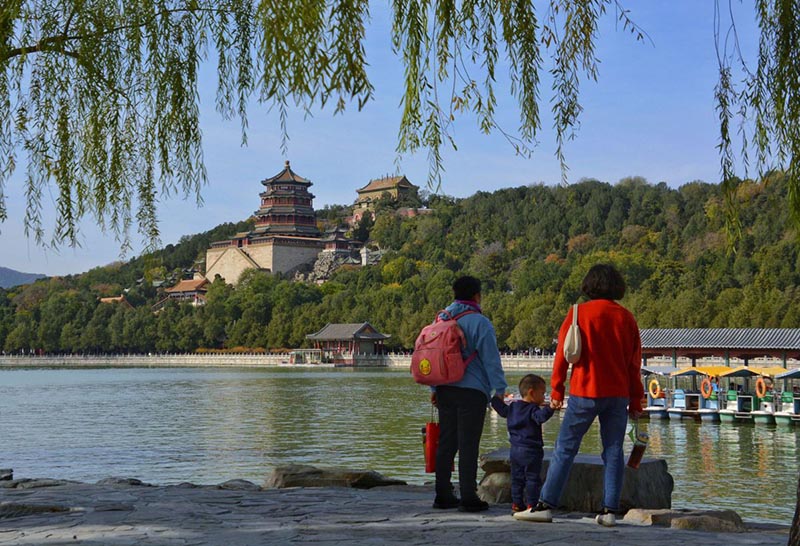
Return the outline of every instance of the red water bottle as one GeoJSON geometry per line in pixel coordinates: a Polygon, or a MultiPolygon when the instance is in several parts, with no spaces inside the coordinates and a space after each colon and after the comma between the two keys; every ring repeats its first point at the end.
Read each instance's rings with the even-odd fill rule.
{"type": "Polygon", "coordinates": [[[638,418],[634,422],[633,436],[634,440],[634,443],[626,466],[636,469],[638,468],[641,462],[649,440],[649,436],[647,432],[639,430],[638,423],[638,418]]]}

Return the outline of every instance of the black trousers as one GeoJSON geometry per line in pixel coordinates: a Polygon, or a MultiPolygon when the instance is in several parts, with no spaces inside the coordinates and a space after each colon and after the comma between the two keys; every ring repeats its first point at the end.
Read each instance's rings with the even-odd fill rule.
{"type": "Polygon", "coordinates": [[[436,496],[449,496],[452,490],[451,478],[454,459],[457,451],[459,455],[458,473],[461,499],[467,502],[477,499],[477,470],[480,441],[483,429],[487,403],[486,395],[481,391],[474,389],[444,386],[436,388],[436,394],[440,425],[440,434],[436,460],[436,496]]]}

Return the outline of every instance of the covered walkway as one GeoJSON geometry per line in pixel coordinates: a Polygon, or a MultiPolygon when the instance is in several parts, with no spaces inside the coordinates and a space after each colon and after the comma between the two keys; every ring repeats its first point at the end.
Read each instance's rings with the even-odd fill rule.
{"type": "Polygon", "coordinates": [[[750,359],[764,357],[780,359],[786,369],[788,359],[800,360],[800,329],[757,329],[751,328],[735,329],[722,328],[718,329],[641,329],[642,353],[645,366],[648,357],[671,356],[673,360],[673,366],[677,366],[677,357],[689,357],[694,367],[697,358],[717,356],[724,358],[725,365],[729,367],[731,358],[741,358],[747,367],[750,359]]]}

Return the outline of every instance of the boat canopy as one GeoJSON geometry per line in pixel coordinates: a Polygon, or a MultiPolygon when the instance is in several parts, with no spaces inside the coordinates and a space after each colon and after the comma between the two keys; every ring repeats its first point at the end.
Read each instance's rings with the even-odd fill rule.
{"type": "Polygon", "coordinates": [[[676,368],[671,366],[651,367],[641,366],[641,374],[645,376],[649,375],[653,375],[668,376],[673,372],[674,372],[676,368]]]}
{"type": "Polygon", "coordinates": [[[684,377],[699,376],[720,376],[724,375],[732,369],[728,367],[720,365],[713,365],[711,366],[706,366],[685,368],[672,372],[670,376],[680,376],[684,377]]]}
{"type": "Polygon", "coordinates": [[[775,366],[771,367],[758,367],[748,366],[750,367],[741,366],[739,367],[730,369],[725,373],[720,374],[721,376],[728,377],[750,377],[759,376],[774,377],[786,371],[784,368],[775,366]]]}
{"type": "Polygon", "coordinates": [[[775,379],[789,379],[800,378],[800,368],[796,368],[788,371],[784,370],[784,372],[779,374],[775,376],[775,379]]]}

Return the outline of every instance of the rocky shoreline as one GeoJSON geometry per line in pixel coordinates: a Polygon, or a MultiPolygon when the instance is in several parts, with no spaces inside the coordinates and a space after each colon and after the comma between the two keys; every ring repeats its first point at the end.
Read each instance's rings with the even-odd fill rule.
{"type": "Polygon", "coordinates": [[[292,480],[300,466],[277,468],[262,486],[245,480],[233,480],[215,485],[182,484],[161,486],[146,484],[136,479],[110,478],[91,484],[49,479],[8,479],[0,482],[0,544],[102,544],[107,545],[170,544],[279,544],[320,543],[325,545],[495,543],[529,545],[535,533],[536,543],[639,546],[647,541],[666,546],[697,542],[729,545],[786,545],[789,526],[746,523],[729,511],[631,510],[614,529],[597,526],[589,513],[557,512],[553,524],[538,524],[515,521],[510,515],[510,504],[493,504],[487,512],[472,514],[432,509],[433,488],[429,486],[409,486],[372,472],[302,467],[307,485],[299,488],[292,480]]]}

